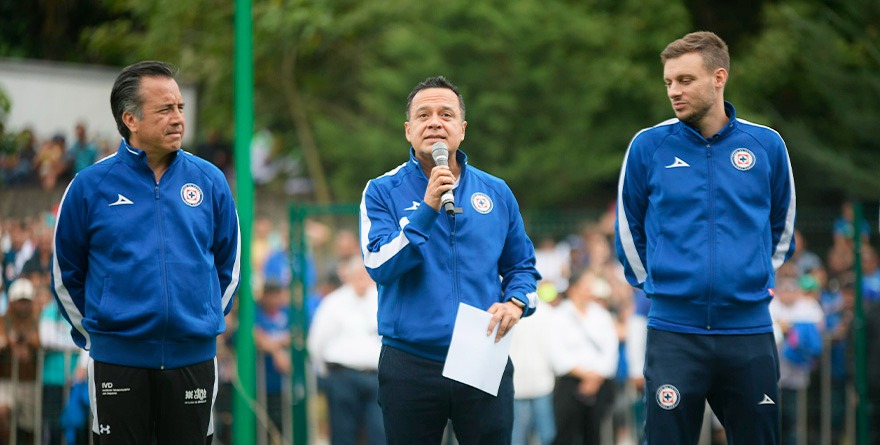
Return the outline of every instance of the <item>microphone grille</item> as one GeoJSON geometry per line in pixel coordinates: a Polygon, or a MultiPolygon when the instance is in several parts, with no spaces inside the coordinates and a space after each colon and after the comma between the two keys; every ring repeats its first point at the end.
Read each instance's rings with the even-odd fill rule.
{"type": "Polygon", "coordinates": [[[439,141],[432,146],[432,156],[435,162],[439,165],[446,165],[449,155],[448,148],[445,142],[439,141]]]}
{"type": "Polygon", "coordinates": [[[439,141],[432,146],[432,154],[435,158],[438,154],[448,156],[448,148],[445,142],[439,141]]]}

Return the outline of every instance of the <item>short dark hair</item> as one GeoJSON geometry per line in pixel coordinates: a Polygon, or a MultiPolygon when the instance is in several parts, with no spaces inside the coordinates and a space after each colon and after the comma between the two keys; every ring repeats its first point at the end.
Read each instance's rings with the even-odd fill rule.
{"type": "Polygon", "coordinates": [[[121,116],[126,112],[132,113],[140,119],[143,117],[142,109],[143,99],[140,94],[140,78],[145,77],[157,77],[174,78],[176,70],[170,64],[159,61],[142,61],[124,68],[117,77],[111,91],[110,100],[111,109],[119,132],[126,140],[130,138],[130,131],[123,121],[121,116]]]}
{"type": "Polygon", "coordinates": [[[708,31],[699,31],[688,34],[681,38],[670,43],[660,54],[661,62],[665,64],[668,59],[676,58],[688,53],[695,52],[699,53],[703,58],[705,67],[712,72],[717,68],[722,68],[729,72],[730,70],[730,59],[727,45],[720,37],[713,33],[708,31]]]}
{"type": "Polygon", "coordinates": [[[445,88],[454,92],[458,98],[462,120],[465,118],[465,106],[463,98],[459,90],[456,86],[443,76],[442,75],[428,78],[414,87],[407,99],[406,110],[406,119],[408,120],[410,116],[410,110],[414,96],[419,92],[425,89],[432,88],[445,88]]]}

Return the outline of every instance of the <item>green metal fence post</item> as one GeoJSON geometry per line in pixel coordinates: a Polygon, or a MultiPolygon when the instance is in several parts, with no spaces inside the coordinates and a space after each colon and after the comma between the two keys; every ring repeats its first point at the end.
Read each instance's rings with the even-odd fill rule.
{"type": "Polygon", "coordinates": [[[310,396],[307,384],[307,359],[308,353],[306,348],[307,334],[307,314],[306,299],[310,291],[307,277],[312,272],[309,268],[316,267],[310,260],[310,247],[306,233],[308,220],[313,217],[346,215],[353,216],[358,214],[359,208],[358,204],[333,204],[329,205],[291,205],[289,216],[290,224],[290,252],[292,272],[290,313],[291,327],[291,347],[293,402],[293,445],[308,445],[309,436],[308,405],[310,396]]]}
{"type": "Polygon", "coordinates": [[[290,209],[290,256],[293,269],[291,285],[291,300],[289,309],[291,324],[291,349],[293,401],[292,405],[293,427],[293,445],[308,445],[308,404],[309,396],[306,381],[306,319],[307,315],[305,301],[309,291],[307,277],[311,266],[308,261],[308,246],[305,233],[308,214],[308,207],[295,206],[290,209]]]}
{"type": "Polygon", "coordinates": [[[252,444],[255,440],[255,416],[248,402],[254,399],[256,383],[255,378],[256,353],[253,338],[253,328],[255,311],[251,285],[251,235],[253,216],[254,189],[250,171],[250,145],[253,134],[254,111],[253,102],[252,0],[236,0],[234,16],[235,39],[234,58],[234,85],[235,123],[234,158],[236,174],[237,204],[241,234],[241,279],[238,292],[238,314],[239,324],[236,343],[237,373],[243,393],[235,392],[233,411],[234,416],[233,433],[234,444],[252,444]]]}

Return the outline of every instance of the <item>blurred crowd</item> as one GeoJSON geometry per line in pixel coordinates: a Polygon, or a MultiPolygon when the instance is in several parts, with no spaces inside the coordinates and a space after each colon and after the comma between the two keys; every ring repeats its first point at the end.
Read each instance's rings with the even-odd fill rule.
{"type": "Polygon", "coordinates": [[[0,134],[0,186],[8,187],[37,184],[44,190],[52,191],[59,187],[63,188],[76,173],[94,163],[98,160],[112,153],[113,147],[104,139],[97,140],[88,134],[88,129],[84,123],[77,123],[70,136],[60,132],[49,137],[41,138],[28,128],[16,133],[0,134]]]}
{"type": "Polygon", "coordinates": [[[87,354],[77,348],[72,341],[67,323],[60,314],[50,290],[54,217],[48,212],[32,218],[0,218],[0,246],[2,250],[2,276],[0,292],[0,444],[14,443],[27,444],[37,443],[60,444],[64,439],[69,445],[86,437],[88,410],[86,372],[87,354]]]}
{"type": "MultiPolygon", "coordinates": [[[[520,322],[515,330],[510,354],[515,366],[516,395],[514,444],[552,444],[582,427],[575,424],[586,422],[601,431],[602,443],[639,444],[644,399],[642,373],[649,298],[627,284],[615,256],[613,241],[614,206],[595,220],[585,222],[579,232],[563,236],[535,236],[537,266],[544,279],[539,283],[540,311],[520,322]],[[591,376],[573,386],[557,371],[570,368],[573,362],[591,376]]],[[[851,203],[845,202],[830,228],[832,243],[821,255],[811,250],[809,241],[797,231],[797,252],[778,272],[772,311],[780,356],[784,444],[819,443],[821,407],[830,407],[832,443],[847,443],[854,399],[853,323],[856,279],[854,260],[857,247],[861,256],[862,291],[868,335],[880,334],[880,261],[870,239],[877,222],[862,221],[860,235],[855,237],[851,203]],[[831,383],[830,395],[822,396],[819,383],[826,374],[831,383]],[[824,369],[819,365],[823,356],[829,363],[824,369]]],[[[264,356],[269,412],[279,431],[283,431],[283,384],[290,371],[288,306],[290,281],[296,274],[306,284],[305,307],[310,325],[330,297],[357,286],[366,303],[376,296],[375,285],[355,284],[367,275],[352,272],[363,272],[356,229],[336,227],[324,222],[306,221],[306,236],[309,247],[304,266],[289,257],[287,222],[258,218],[254,226],[252,257],[254,295],[258,302],[256,345],[264,356]]],[[[370,313],[373,324],[339,315],[346,323],[335,329],[351,345],[343,358],[325,342],[326,331],[308,345],[321,402],[312,407],[319,429],[314,434],[325,438],[333,435],[333,407],[327,403],[325,382],[333,368],[368,373],[376,371],[361,362],[366,352],[374,353],[373,362],[378,361],[378,349],[363,339],[372,335],[378,345],[375,320],[370,313]]],[[[357,432],[363,443],[370,443],[370,419],[336,415],[357,432]]],[[[869,380],[880,383],[880,349],[870,344],[867,359],[869,380]]],[[[706,417],[711,443],[724,444],[724,432],[709,410],[706,417]]],[[[350,312],[376,311],[374,306],[349,300],[350,312]]],[[[871,402],[879,402],[880,385],[871,385],[871,402]]],[[[332,313],[344,312],[334,303],[332,313]]]]}
{"type": "MultiPolygon", "coordinates": [[[[603,443],[638,444],[642,406],[644,339],[650,300],[626,283],[613,249],[614,209],[612,205],[598,219],[585,222],[579,232],[560,236],[534,236],[538,271],[544,276],[537,289],[542,302],[535,316],[522,320],[514,331],[511,354],[516,370],[515,444],[549,444],[583,427],[600,429],[603,443]],[[583,378],[573,383],[557,373],[573,365],[583,370],[583,378]]],[[[257,303],[253,334],[260,359],[258,407],[265,413],[262,425],[277,438],[289,434],[290,327],[291,282],[295,277],[306,284],[305,306],[309,327],[321,332],[308,346],[320,402],[311,406],[319,430],[309,434],[325,437],[351,433],[367,444],[378,440],[373,432],[381,418],[340,414],[340,397],[357,393],[359,406],[375,406],[375,398],[367,390],[379,354],[375,320],[376,287],[363,272],[356,222],[343,228],[327,221],[307,221],[306,232],[309,248],[304,265],[290,256],[287,222],[259,216],[254,223],[251,245],[252,289],[257,303]],[[334,309],[321,314],[321,307],[333,299],[334,309]],[[343,372],[352,378],[339,384],[343,372]]],[[[880,335],[880,260],[871,240],[876,221],[862,221],[860,234],[854,231],[852,206],[845,202],[832,226],[832,246],[821,254],[811,251],[809,241],[797,233],[797,252],[778,272],[772,308],[780,354],[784,444],[816,443],[821,405],[830,407],[832,443],[845,443],[853,398],[853,319],[856,287],[855,252],[860,252],[863,297],[868,335],[880,335]],[[831,380],[830,400],[824,400],[819,390],[820,376],[831,380]],[[821,357],[828,359],[828,367],[820,367],[821,357]]],[[[0,246],[2,250],[2,280],[0,284],[0,445],[14,437],[17,443],[83,443],[88,412],[84,391],[86,355],[71,343],[68,324],[60,315],[50,291],[54,213],[47,211],[24,218],[0,217],[0,246]]],[[[69,146],[61,135],[39,142],[25,130],[14,139],[16,148],[10,151],[7,140],[0,155],[0,180],[5,184],[37,184],[47,190],[65,186],[73,174],[107,154],[107,149],[87,139],[85,127],[79,125],[69,146]]],[[[238,322],[235,308],[227,318],[228,331],[218,339],[221,387],[217,402],[217,443],[231,444],[232,395],[235,390],[235,338],[238,322]]],[[[868,344],[869,399],[880,404],[880,343],[868,344]]],[[[221,161],[228,158],[229,146],[213,139],[203,147],[221,161]]],[[[716,422],[712,441],[723,444],[724,436],[716,422]]]]}
{"type": "MultiPolygon", "coordinates": [[[[111,141],[90,133],[85,122],[78,122],[69,135],[62,131],[51,135],[37,135],[29,127],[17,132],[0,132],[0,188],[5,187],[39,186],[47,192],[65,188],[75,174],[116,151],[116,140],[111,141]]],[[[218,131],[211,130],[200,144],[193,147],[194,153],[210,161],[223,171],[230,183],[234,180],[231,143],[222,138],[218,131]]],[[[257,156],[267,151],[259,145],[255,136],[253,156],[260,158],[253,161],[255,173],[259,170],[264,182],[270,179],[263,170],[276,168],[277,160],[269,159],[269,155],[257,156]]]]}

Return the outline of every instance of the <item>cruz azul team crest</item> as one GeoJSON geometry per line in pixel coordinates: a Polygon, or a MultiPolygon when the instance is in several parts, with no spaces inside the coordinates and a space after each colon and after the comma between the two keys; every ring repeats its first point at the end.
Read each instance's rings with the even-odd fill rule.
{"type": "Polygon", "coordinates": [[[191,207],[195,207],[200,205],[203,200],[203,193],[201,189],[196,185],[192,183],[187,183],[182,187],[180,192],[182,200],[186,204],[191,207]]]}
{"type": "Polygon", "coordinates": [[[477,193],[473,194],[471,198],[471,203],[474,209],[478,212],[482,214],[487,214],[492,211],[493,207],[493,203],[490,197],[483,193],[477,193]]]}
{"type": "Polygon", "coordinates": [[[656,393],[656,401],[660,407],[666,410],[671,410],[677,407],[680,401],[680,394],[677,388],[672,385],[666,384],[659,387],[656,393]]]}
{"type": "Polygon", "coordinates": [[[750,169],[754,166],[756,161],[755,156],[753,152],[746,148],[739,148],[734,150],[731,156],[731,161],[734,167],[742,171],[746,171],[750,169]]]}

